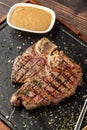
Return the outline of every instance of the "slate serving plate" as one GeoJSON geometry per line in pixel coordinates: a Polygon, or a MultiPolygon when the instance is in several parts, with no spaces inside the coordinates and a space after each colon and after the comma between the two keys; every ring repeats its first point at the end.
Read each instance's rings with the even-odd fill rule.
{"type": "MultiPolygon", "coordinates": [[[[54,27],[51,32],[44,34],[34,34],[26,32],[18,31],[9,27],[5,22],[4,25],[6,26],[0,28],[0,118],[8,125],[14,130],[73,130],[81,110],[84,102],[87,97],[87,44],[75,36],[66,28],[61,24],[57,22],[56,22],[54,27]],[[42,37],[46,37],[48,38],[56,44],[58,45],[59,50],[63,49],[65,53],[70,57],[74,59],[77,63],[81,64],[83,71],[84,76],[83,77],[83,86],[78,88],[75,94],[69,98],[62,101],[62,102],[55,106],[43,107],[36,109],[32,111],[26,111],[23,107],[17,108],[13,108],[10,103],[9,101],[12,94],[14,92],[18,89],[19,85],[12,84],[10,76],[11,76],[11,71],[13,62],[16,57],[17,56],[23,53],[24,50],[36,41],[42,37]]],[[[87,123],[87,114],[86,114],[83,122],[82,127],[86,125],[87,123]]]]}

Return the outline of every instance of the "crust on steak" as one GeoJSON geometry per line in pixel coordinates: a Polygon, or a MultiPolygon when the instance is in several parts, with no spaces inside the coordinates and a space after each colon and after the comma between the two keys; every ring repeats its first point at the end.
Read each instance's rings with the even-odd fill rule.
{"type": "Polygon", "coordinates": [[[77,87],[82,85],[82,77],[83,75],[81,66],[75,63],[75,61],[70,58],[62,51],[58,51],[58,50],[57,46],[46,38],[42,38],[34,44],[27,49],[26,50],[21,56],[16,57],[13,64],[11,78],[12,82],[18,83],[22,83],[23,84],[12,96],[10,101],[13,106],[18,106],[23,105],[27,110],[31,110],[41,106],[46,106],[52,104],[57,104],[64,99],[74,94],[77,88],[77,87]]]}

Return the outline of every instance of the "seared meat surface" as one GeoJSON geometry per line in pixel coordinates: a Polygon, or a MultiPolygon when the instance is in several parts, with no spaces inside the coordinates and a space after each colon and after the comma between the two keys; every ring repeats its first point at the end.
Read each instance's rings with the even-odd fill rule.
{"type": "Polygon", "coordinates": [[[43,38],[41,39],[31,46],[20,56],[18,56],[15,60],[13,65],[11,78],[12,82],[18,83],[22,83],[23,85],[12,95],[11,100],[10,99],[12,105],[15,106],[23,105],[27,110],[31,110],[38,107],[42,106],[46,106],[52,104],[57,104],[62,100],[74,94],[77,87],[82,85],[82,75],[83,75],[81,67],[75,63],[72,59],[65,55],[63,51],[58,51],[57,46],[50,41],[46,38],[43,38]]]}

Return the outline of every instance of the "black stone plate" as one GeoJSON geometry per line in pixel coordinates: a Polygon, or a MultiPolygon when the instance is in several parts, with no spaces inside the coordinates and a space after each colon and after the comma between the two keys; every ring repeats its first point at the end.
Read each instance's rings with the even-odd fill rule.
{"type": "MultiPolygon", "coordinates": [[[[0,118],[9,126],[14,130],[73,130],[81,110],[84,102],[87,97],[87,44],[80,40],[62,25],[60,23],[56,22],[54,27],[51,32],[50,32],[46,34],[34,34],[26,32],[19,31],[11,28],[4,23],[5,27],[1,26],[0,31],[0,118]],[[72,58],[79,64],[81,64],[83,71],[84,74],[83,79],[83,86],[78,88],[75,94],[69,98],[62,101],[62,102],[55,106],[43,107],[30,111],[26,111],[23,107],[17,108],[12,108],[11,104],[10,103],[10,98],[13,93],[20,87],[17,85],[12,84],[11,79],[11,74],[12,66],[13,62],[16,57],[17,56],[23,53],[29,46],[42,37],[46,37],[48,38],[56,44],[58,45],[59,50],[64,50],[64,51],[68,56],[72,58]]],[[[86,125],[87,123],[87,116],[86,114],[83,122],[82,127],[86,125]]]]}

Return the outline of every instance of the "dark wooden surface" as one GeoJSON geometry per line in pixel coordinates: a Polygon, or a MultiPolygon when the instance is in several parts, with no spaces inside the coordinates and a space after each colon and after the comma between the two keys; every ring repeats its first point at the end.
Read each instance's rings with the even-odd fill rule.
{"type": "Polygon", "coordinates": [[[16,3],[20,2],[24,2],[26,0],[0,0],[0,2],[7,4],[7,6],[3,4],[0,3],[0,23],[2,23],[6,18],[8,12],[11,6],[16,3]]]}
{"type": "Polygon", "coordinates": [[[9,127],[0,120],[0,130],[11,130],[9,127]]]}
{"type": "MultiPolygon", "coordinates": [[[[11,6],[15,3],[23,1],[31,1],[33,3],[40,4],[51,8],[56,12],[57,18],[60,22],[61,22],[76,34],[82,39],[85,41],[87,41],[87,2],[84,0],[75,0],[74,2],[71,0],[65,0],[67,1],[63,0],[10,0],[10,1],[8,0],[4,1],[6,0],[1,0],[1,2],[8,4],[10,6],[11,6]]],[[[0,23],[1,23],[6,19],[6,15],[9,9],[9,7],[5,6],[0,4],[0,23]]]]}
{"type": "MultiPolygon", "coordinates": [[[[85,41],[87,42],[87,1],[83,0],[74,0],[76,1],[68,0],[64,1],[66,0],[37,0],[39,3],[39,4],[49,7],[55,11],[57,16],[57,19],[60,21],[66,26],[70,29],[85,41]]],[[[31,1],[35,3],[36,0],[29,0],[30,1],[31,1]]]]}

